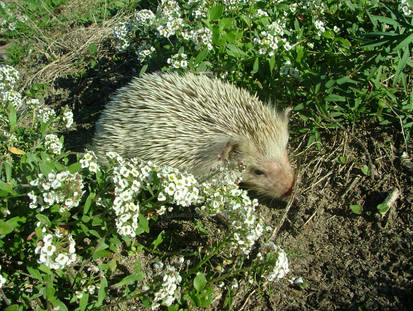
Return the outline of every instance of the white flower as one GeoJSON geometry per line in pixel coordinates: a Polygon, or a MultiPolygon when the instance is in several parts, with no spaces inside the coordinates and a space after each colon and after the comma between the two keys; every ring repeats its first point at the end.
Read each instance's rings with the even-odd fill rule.
{"type": "Polygon", "coordinates": [[[0,274],[0,288],[2,288],[5,284],[7,280],[0,274]]]}
{"type": "Polygon", "coordinates": [[[56,246],[55,246],[51,244],[47,244],[42,247],[41,252],[45,254],[47,256],[52,256],[56,250],[56,246]]]}
{"type": "Polygon", "coordinates": [[[69,258],[66,254],[62,253],[61,253],[59,254],[58,254],[55,260],[55,262],[59,264],[62,268],[65,267],[69,260],[69,258]]]}
{"type": "Polygon", "coordinates": [[[166,197],[164,193],[162,192],[161,191],[158,195],[158,201],[165,201],[166,199],[166,197]]]}

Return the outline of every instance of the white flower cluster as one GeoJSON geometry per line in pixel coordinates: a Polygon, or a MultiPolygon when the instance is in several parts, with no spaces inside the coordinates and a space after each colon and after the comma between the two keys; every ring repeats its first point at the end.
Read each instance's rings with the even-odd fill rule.
{"type": "Polygon", "coordinates": [[[156,276],[162,279],[162,284],[159,290],[154,294],[154,298],[152,304],[151,309],[154,310],[158,309],[160,306],[164,306],[169,307],[175,300],[180,298],[181,294],[181,289],[178,285],[182,282],[182,278],[177,270],[174,266],[168,265],[165,266],[165,269],[163,269],[164,265],[161,261],[153,265],[156,272],[156,276]]]}
{"type": "Polygon", "coordinates": [[[405,16],[410,17],[413,13],[413,7],[411,3],[410,4],[408,0],[400,0],[400,4],[399,7],[405,16]]]}
{"type": "Polygon", "coordinates": [[[192,36],[191,37],[193,42],[195,43],[196,49],[200,50],[203,46],[206,46],[208,50],[212,50],[213,49],[212,42],[212,33],[210,29],[205,27],[204,27],[192,32],[192,36]]]}
{"type": "Polygon", "coordinates": [[[108,158],[117,162],[114,167],[113,176],[113,181],[115,185],[115,197],[112,207],[117,217],[116,222],[117,232],[121,235],[128,236],[132,238],[136,237],[136,229],[138,228],[139,218],[139,204],[135,197],[140,193],[142,182],[148,183],[151,177],[151,173],[154,168],[151,162],[143,163],[133,159],[129,161],[125,161],[117,154],[113,152],[108,152],[107,154],[108,158]]]}
{"type": "Polygon", "coordinates": [[[268,13],[265,11],[259,8],[257,10],[257,16],[260,17],[264,16],[268,17],[268,13]]]}
{"type": "Polygon", "coordinates": [[[62,119],[64,123],[65,121],[65,126],[66,128],[70,128],[73,123],[73,112],[67,107],[64,108],[62,119]]]}
{"type": "Polygon", "coordinates": [[[30,185],[38,188],[38,194],[33,191],[29,192],[28,195],[31,200],[29,207],[34,209],[40,206],[40,211],[47,209],[56,204],[60,204],[60,212],[67,211],[74,207],[78,206],[81,198],[84,193],[84,185],[82,180],[82,176],[78,173],[71,174],[69,171],[63,171],[58,173],[50,172],[47,177],[40,173],[37,179],[30,182],[30,185]]]}
{"type": "Polygon", "coordinates": [[[142,63],[148,58],[156,51],[154,47],[153,46],[149,44],[142,45],[144,46],[139,47],[136,53],[138,57],[138,60],[142,63]]]}
{"type": "Polygon", "coordinates": [[[1,91],[0,94],[0,100],[4,106],[6,106],[10,103],[12,103],[12,104],[15,108],[16,109],[20,108],[23,104],[23,100],[21,95],[19,92],[12,90],[8,90],[10,91],[1,91]]]}
{"type": "MultiPolygon", "coordinates": [[[[138,203],[138,197],[142,189],[158,190],[158,201],[185,207],[193,205],[200,206],[195,211],[204,216],[223,215],[228,221],[232,238],[229,247],[230,253],[239,253],[248,255],[253,245],[264,232],[262,220],[257,217],[255,209],[258,205],[258,201],[249,199],[246,191],[238,189],[238,184],[241,179],[241,171],[221,169],[221,173],[203,184],[198,184],[193,175],[182,173],[176,169],[166,166],[158,167],[149,161],[145,162],[135,158],[127,161],[114,152],[108,152],[107,156],[109,161],[113,164],[113,180],[115,187],[115,198],[112,206],[117,217],[116,226],[119,234],[134,237],[138,228],[140,207],[138,203]]],[[[166,207],[162,206],[154,212],[160,215],[166,211],[166,207]]]]}
{"type": "Polygon", "coordinates": [[[241,254],[248,255],[256,241],[260,238],[264,231],[263,221],[257,217],[255,209],[259,205],[256,199],[252,200],[249,198],[246,191],[239,189],[238,184],[240,181],[240,172],[234,171],[224,171],[224,173],[213,179],[202,184],[201,193],[205,200],[204,205],[195,210],[200,214],[206,216],[212,216],[217,214],[221,214],[226,218],[229,229],[227,230],[232,233],[232,238],[230,242],[229,253],[234,254],[241,254]]]}
{"type": "Polygon", "coordinates": [[[165,17],[169,20],[172,20],[177,17],[180,17],[181,13],[181,10],[179,5],[177,1],[173,0],[161,0],[160,4],[158,6],[157,10],[161,15],[161,16],[165,17]]]}
{"type": "Polygon", "coordinates": [[[145,9],[138,11],[135,16],[135,21],[137,25],[143,27],[147,27],[151,26],[154,22],[156,17],[154,13],[151,10],[145,9]]]}
{"type": "Polygon", "coordinates": [[[68,266],[75,262],[77,257],[75,247],[75,242],[71,235],[71,234],[62,232],[60,229],[57,229],[54,235],[50,234],[45,234],[42,240],[35,249],[35,254],[39,255],[38,263],[41,263],[54,270],[63,269],[68,266]]]}
{"type": "MultiPolygon", "coordinates": [[[[0,273],[0,288],[2,288],[5,284],[7,280],[6,281],[6,277],[5,279],[0,273]]],[[[0,265],[0,269],[1,271],[1,267],[0,265]]]]}
{"type": "Polygon", "coordinates": [[[285,20],[276,20],[269,25],[267,31],[261,31],[259,35],[253,39],[253,42],[259,46],[259,51],[258,49],[259,54],[264,55],[266,54],[270,56],[274,55],[276,50],[281,46],[287,51],[291,49],[291,45],[288,41],[284,36],[284,30],[286,27],[285,20]]]}
{"type": "Polygon", "coordinates": [[[46,123],[50,121],[53,122],[56,116],[56,112],[51,108],[47,106],[42,106],[44,107],[39,107],[37,115],[39,116],[42,123],[46,123]]]}
{"type": "MultiPolygon", "coordinates": [[[[138,227],[140,206],[136,199],[142,189],[142,185],[148,185],[152,187],[155,176],[160,182],[160,191],[158,195],[158,201],[183,206],[189,206],[193,204],[199,203],[199,191],[196,180],[192,175],[181,173],[177,170],[166,166],[158,167],[151,162],[144,162],[137,159],[132,159],[128,161],[123,160],[120,156],[113,152],[109,152],[107,155],[110,160],[115,161],[113,172],[113,179],[115,186],[115,197],[112,208],[113,208],[117,217],[116,222],[117,230],[119,234],[132,237],[136,236],[136,230],[138,227]]],[[[166,210],[165,205],[155,212],[159,215],[163,214],[166,210]]]]}
{"type": "Polygon", "coordinates": [[[183,173],[176,169],[166,166],[162,166],[157,173],[158,176],[161,181],[161,187],[164,189],[158,195],[158,201],[164,202],[163,201],[185,207],[201,203],[199,195],[199,186],[196,180],[193,175],[187,173],[183,173]]]}
{"type": "Polygon", "coordinates": [[[164,24],[160,24],[157,28],[157,30],[162,37],[168,38],[174,35],[183,29],[184,23],[182,18],[174,18],[170,20],[169,20],[164,24]]]}
{"type": "Polygon", "coordinates": [[[118,24],[118,25],[114,27],[113,34],[117,42],[116,47],[119,51],[123,51],[127,49],[129,47],[130,43],[130,38],[133,27],[132,23],[128,22],[122,22],[118,24]]]}
{"type": "Polygon", "coordinates": [[[184,24],[184,20],[180,17],[181,15],[181,11],[179,5],[176,1],[172,0],[162,0],[158,7],[158,11],[160,15],[160,20],[166,20],[166,22],[162,22],[158,25],[157,30],[160,35],[166,38],[168,38],[176,34],[183,29],[184,24]]]}
{"type": "Polygon", "coordinates": [[[173,68],[177,69],[182,68],[186,68],[188,65],[187,59],[187,55],[184,53],[178,53],[173,55],[172,56],[172,57],[167,59],[167,63],[171,65],[172,65],[173,68]]]}
{"type": "Polygon", "coordinates": [[[7,65],[0,65],[0,92],[4,91],[4,90],[12,88],[11,86],[14,86],[18,79],[19,79],[19,75],[18,71],[11,66],[7,65]]]}
{"type": "Polygon", "coordinates": [[[230,9],[233,9],[240,8],[242,5],[247,4],[250,2],[254,2],[256,1],[246,0],[223,0],[224,5],[230,9]]]}
{"type": "Polygon", "coordinates": [[[325,27],[324,26],[324,22],[320,20],[316,20],[315,22],[314,20],[314,25],[317,30],[318,30],[317,35],[320,36],[326,31],[325,27]]]}
{"type": "MultiPolygon", "coordinates": [[[[276,264],[275,265],[272,271],[269,272],[262,276],[266,279],[266,280],[271,281],[277,280],[283,278],[290,270],[289,271],[288,259],[286,254],[284,250],[270,241],[265,246],[264,244],[263,250],[267,253],[276,254],[277,258],[276,264]]],[[[257,255],[258,258],[263,259],[263,256],[260,251],[257,255]]]]}
{"type": "Polygon", "coordinates": [[[299,76],[299,70],[293,67],[292,68],[291,62],[287,61],[286,61],[283,66],[280,67],[280,75],[282,76],[286,75],[290,75],[296,78],[299,76]]]}
{"type": "Polygon", "coordinates": [[[59,139],[57,135],[53,134],[49,134],[45,136],[44,141],[45,147],[47,151],[52,153],[58,155],[60,154],[63,147],[63,145],[61,141],[59,139]]]}
{"type": "Polygon", "coordinates": [[[196,3],[197,7],[193,10],[192,11],[192,15],[195,20],[197,20],[202,19],[207,17],[208,7],[208,3],[205,1],[198,1],[198,3],[196,3]]]}
{"type": "Polygon", "coordinates": [[[81,164],[81,168],[88,168],[90,172],[97,173],[97,172],[99,169],[99,165],[98,165],[96,156],[94,152],[92,151],[88,151],[83,155],[82,159],[80,159],[79,163],[81,164]]]}
{"type": "Polygon", "coordinates": [[[93,284],[94,281],[101,279],[104,275],[103,271],[101,271],[94,261],[90,261],[87,265],[87,269],[83,269],[79,274],[78,276],[80,279],[80,284],[83,290],[79,290],[75,291],[75,293],[77,300],[80,300],[83,296],[83,294],[87,292],[91,295],[94,295],[98,290],[99,292],[100,287],[98,283],[93,284]]]}
{"type": "Polygon", "coordinates": [[[40,104],[40,103],[39,99],[29,99],[27,100],[26,101],[26,105],[30,108],[32,109],[36,109],[40,104]]]}

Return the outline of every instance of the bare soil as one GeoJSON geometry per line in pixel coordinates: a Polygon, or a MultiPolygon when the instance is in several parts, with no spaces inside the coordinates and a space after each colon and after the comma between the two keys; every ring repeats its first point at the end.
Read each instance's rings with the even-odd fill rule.
{"type": "MultiPolygon", "coordinates": [[[[413,176],[411,159],[403,160],[401,154],[406,151],[412,156],[412,140],[405,146],[399,128],[378,126],[374,121],[355,125],[353,129],[322,130],[321,148],[314,144],[306,147],[308,137],[304,134],[295,134],[300,126],[299,118],[292,114],[291,157],[297,172],[297,183],[290,201],[284,207],[268,201],[259,210],[275,229],[274,241],[288,252],[291,272],[288,277],[275,284],[265,284],[262,288],[251,287],[241,282],[234,300],[233,310],[413,310],[413,219],[412,206],[413,200],[413,176]],[[401,194],[383,218],[375,208],[395,189],[401,194]],[[364,209],[361,215],[354,214],[350,209],[351,204],[360,204],[364,209]],[[304,280],[306,286],[291,284],[291,280],[300,277],[304,280]],[[364,164],[370,167],[369,175],[364,175],[361,169],[364,164]]],[[[46,103],[55,106],[69,105],[74,111],[77,128],[66,135],[65,140],[68,150],[83,151],[93,135],[93,127],[99,113],[115,90],[126,83],[138,73],[139,67],[134,56],[117,60],[111,57],[114,52],[106,40],[108,29],[100,36],[94,24],[88,28],[68,30],[63,39],[45,47],[35,45],[33,56],[19,70],[24,71],[22,87],[29,87],[37,83],[49,83],[46,103]],[[97,66],[87,69],[81,77],[74,77],[80,61],[87,59],[88,54],[87,47],[91,42],[97,45],[97,66]],[[54,55],[53,61],[47,61],[46,50],[49,55],[54,55]]],[[[220,310],[221,303],[217,302],[215,309],[220,310]]]]}

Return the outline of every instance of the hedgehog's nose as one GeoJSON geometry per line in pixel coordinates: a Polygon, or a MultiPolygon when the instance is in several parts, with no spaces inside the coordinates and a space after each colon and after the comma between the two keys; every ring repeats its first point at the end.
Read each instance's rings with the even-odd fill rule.
{"type": "Polygon", "coordinates": [[[293,188],[295,183],[295,179],[296,178],[292,177],[292,181],[290,186],[288,190],[283,194],[283,197],[287,197],[291,195],[292,193],[293,188]]]}

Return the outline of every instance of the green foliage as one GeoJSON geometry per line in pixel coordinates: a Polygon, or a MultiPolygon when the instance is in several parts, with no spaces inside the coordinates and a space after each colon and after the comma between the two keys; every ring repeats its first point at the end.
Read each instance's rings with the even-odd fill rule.
{"type": "MultiPolygon", "coordinates": [[[[180,12],[161,7],[156,12],[154,23],[141,26],[131,19],[125,36],[116,37],[121,42],[128,42],[129,46],[120,48],[135,51],[140,55],[143,44],[153,46],[155,50],[150,57],[141,57],[143,66],[151,68],[164,64],[161,70],[194,71],[212,71],[216,74],[256,93],[264,100],[271,100],[282,106],[289,106],[299,113],[303,123],[298,131],[309,133],[308,145],[315,141],[319,142],[319,126],[337,128],[337,122],[346,127],[370,117],[385,125],[392,123],[399,127],[407,143],[413,123],[412,81],[408,78],[411,73],[411,43],[413,39],[411,17],[405,16],[397,2],[384,4],[378,1],[360,1],[356,3],[348,1],[331,1],[327,4],[321,1],[315,1],[304,5],[291,1],[253,2],[249,4],[224,5],[219,1],[213,1],[207,6],[200,4],[188,4],[184,1],[177,1],[181,8],[180,12]],[[169,35],[159,34],[159,27],[166,27],[164,21],[168,15],[183,18],[177,31],[169,35]],[[197,43],[195,38],[183,34],[189,29],[203,32],[206,27],[211,33],[210,45],[197,43]],[[169,60],[175,53],[184,53],[188,55],[187,66],[169,60]],[[198,18],[193,12],[204,11],[203,17],[198,18]]],[[[145,8],[154,9],[148,6],[141,6],[145,8]]]]}
{"type": "Polygon", "coordinates": [[[355,214],[360,215],[363,213],[363,207],[361,205],[355,204],[357,205],[350,205],[350,207],[351,211],[355,214]]]}
{"type": "MultiPolygon", "coordinates": [[[[16,96],[0,102],[0,245],[0,249],[7,249],[0,260],[0,286],[2,290],[1,308],[28,310],[35,304],[38,310],[101,310],[108,304],[115,307],[141,302],[144,306],[156,309],[164,306],[171,310],[210,306],[215,296],[217,284],[231,283],[238,275],[251,274],[260,266],[260,276],[255,282],[262,282],[276,265],[273,260],[259,259],[249,263],[246,257],[259,237],[265,238],[263,224],[255,212],[256,202],[249,199],[244,190],[237,189],[236,183],[221,185],[215,177],[215,183],[199,184],[194,177],[170,168],[163,168],[138,160],[124,161],[115,154],[107,159],[112,165],[99,168],[93,153],[75,154],[63,150],[63,138],[56,135],[72,125],[72,112],[64,107],[59,114],[32,98],[45,87],[39,85],[25,92],[29,97],[16,96]],[[182,246],[182,229],[159,230],[164,214],[175,209],[188,214],[199,208],[199,214],[193,228],[200,247],[182,246]],[[219,212],[228,218],[228,228],[216,230],[209,222],[210,217],[219,212]],[[208,209],[214,207],[213,213],[208,214],[208,209]],[[210,266],[221,267],[211,271],[210,266]]],[[[1,67],[2,80],[11,81],[19,75],[9,66],[1,67]]],[[[17,93],[10,82],[2,92],[17,93]]],[[[280,252],[274,249],[263,252],[280,252]]],[[[222,179],[228,182],[230,175],[222,179]]],[[[89,52],[95,52],[92,45],[89,52]]]]}
{"type": "MultiPolygon", "coordinates": [[[[223,282],[227,289],[224,306],[230,310],[234,294],[230,285],[241,276],[259,284],[278,262],[272,251],[262,260],[247,260],[244,255],[228,253],[229,246],[234,240],[231,230],[212,230],[205,216],[194,220],[194,233],[198,240],[197,247],[180,249],[182,233],[179,229],[166,230],[163,214],[167,208],[187,212],[186,207],[160,200],[161,194],[165,195],[159,168],[150,167],[150,176],[134,199],[138,207],[134,237],[119,233],[117,225],[122,217],[114,212],[116,198],[115,169],[121,170],[120,165],[99,169],[85,165],[87,155],[70,153],[62,149],[63,138],[52,135],[64,131],[67,126],[67,109],[57,115],[32,103],[23,110],[18,104],[5,99],[0,106],[0,248],[7,250],[1,260],[0,284],[4,278],[2,307],[6,310],[24,310],[35,307],[39,310],[99,310],[138,301],[147,308],[164,306],[170,311],[209,307],[223,282]],[[174,301],[157,299],[168,286],[177,290],[174,301]],[[61,257],[42,258],[42,252],[53,253],[53,244],[61,257]],[[48,189],[60,190],[55,198],[48,189]],[[126,268],[125,257],[134,263],[126,268]],[[165,286],[164,279],[175,281],[165,286]],[[67,178],[59,185],[57,178],[67,178]],[[62,265],[52,266],[53,259],[62,265]],[[65,267],[65,261],[74,260],[65,267]],[[10,302],[6,309],[6,297],[10,302]]],[[[275,99],[277,105],[293,107],[302,121],[299,132],[308,134],[308,144],[315,143],[321,150],[320,127],[351,126],[368,118],[385,125],[401,126],[406,142],[411,137],[413,102],[411,72],[412,18],[404,15],[396,3],[383,4],[378,1],[313,1],[309,4],[292,1],[263,1],[230,5],[221,1],[179,2],[180,12],[171,13],[179,27],[168,36],[166,8],[156,10],[158,1],[97,1],[78,12],[62,13],[67,0],[29,1],[8,2],[0,11],[4,36],[8,39],[14,38],[7,51],[10,63],[19,64],[31,51],[25,40],[42,35],[43,31],[75,24],[87,25],[105,20],[120,11],[130,12],[137,7],[151,9],[155,16],[154,25],[137,25],[136,18],[117,29],[119,47],[130,52],[136,52],[142,64],[140,74],[150,70],[208,71],[250,90],[264,100],[275,99]],[[190,30],[199,32],[197,37],[190,30]]],[[[98,68],[97,45],[90,44],[86,58],[74,62],[79,68],[78,76],[85,74],[85,68],[98,68]]],[[[25,101],[44,95],[48,85],[38,84],[25,91],[25,101]]],[[[351,205],[349,210],[358,215],[371,215],[360,205],[351,205]]],[[[384,215],[389,211],[389,204],[381,203],[374,212],[384,215]]],[[[217,187],[213,191],[229,200],[238,200],[217,187]]],[[[360,172],[365,175],[370,174],[366,165],[360,165],[360,172]]],[[[336,160],[345,165],[350,160],[343,156],[336,160]]]]}

